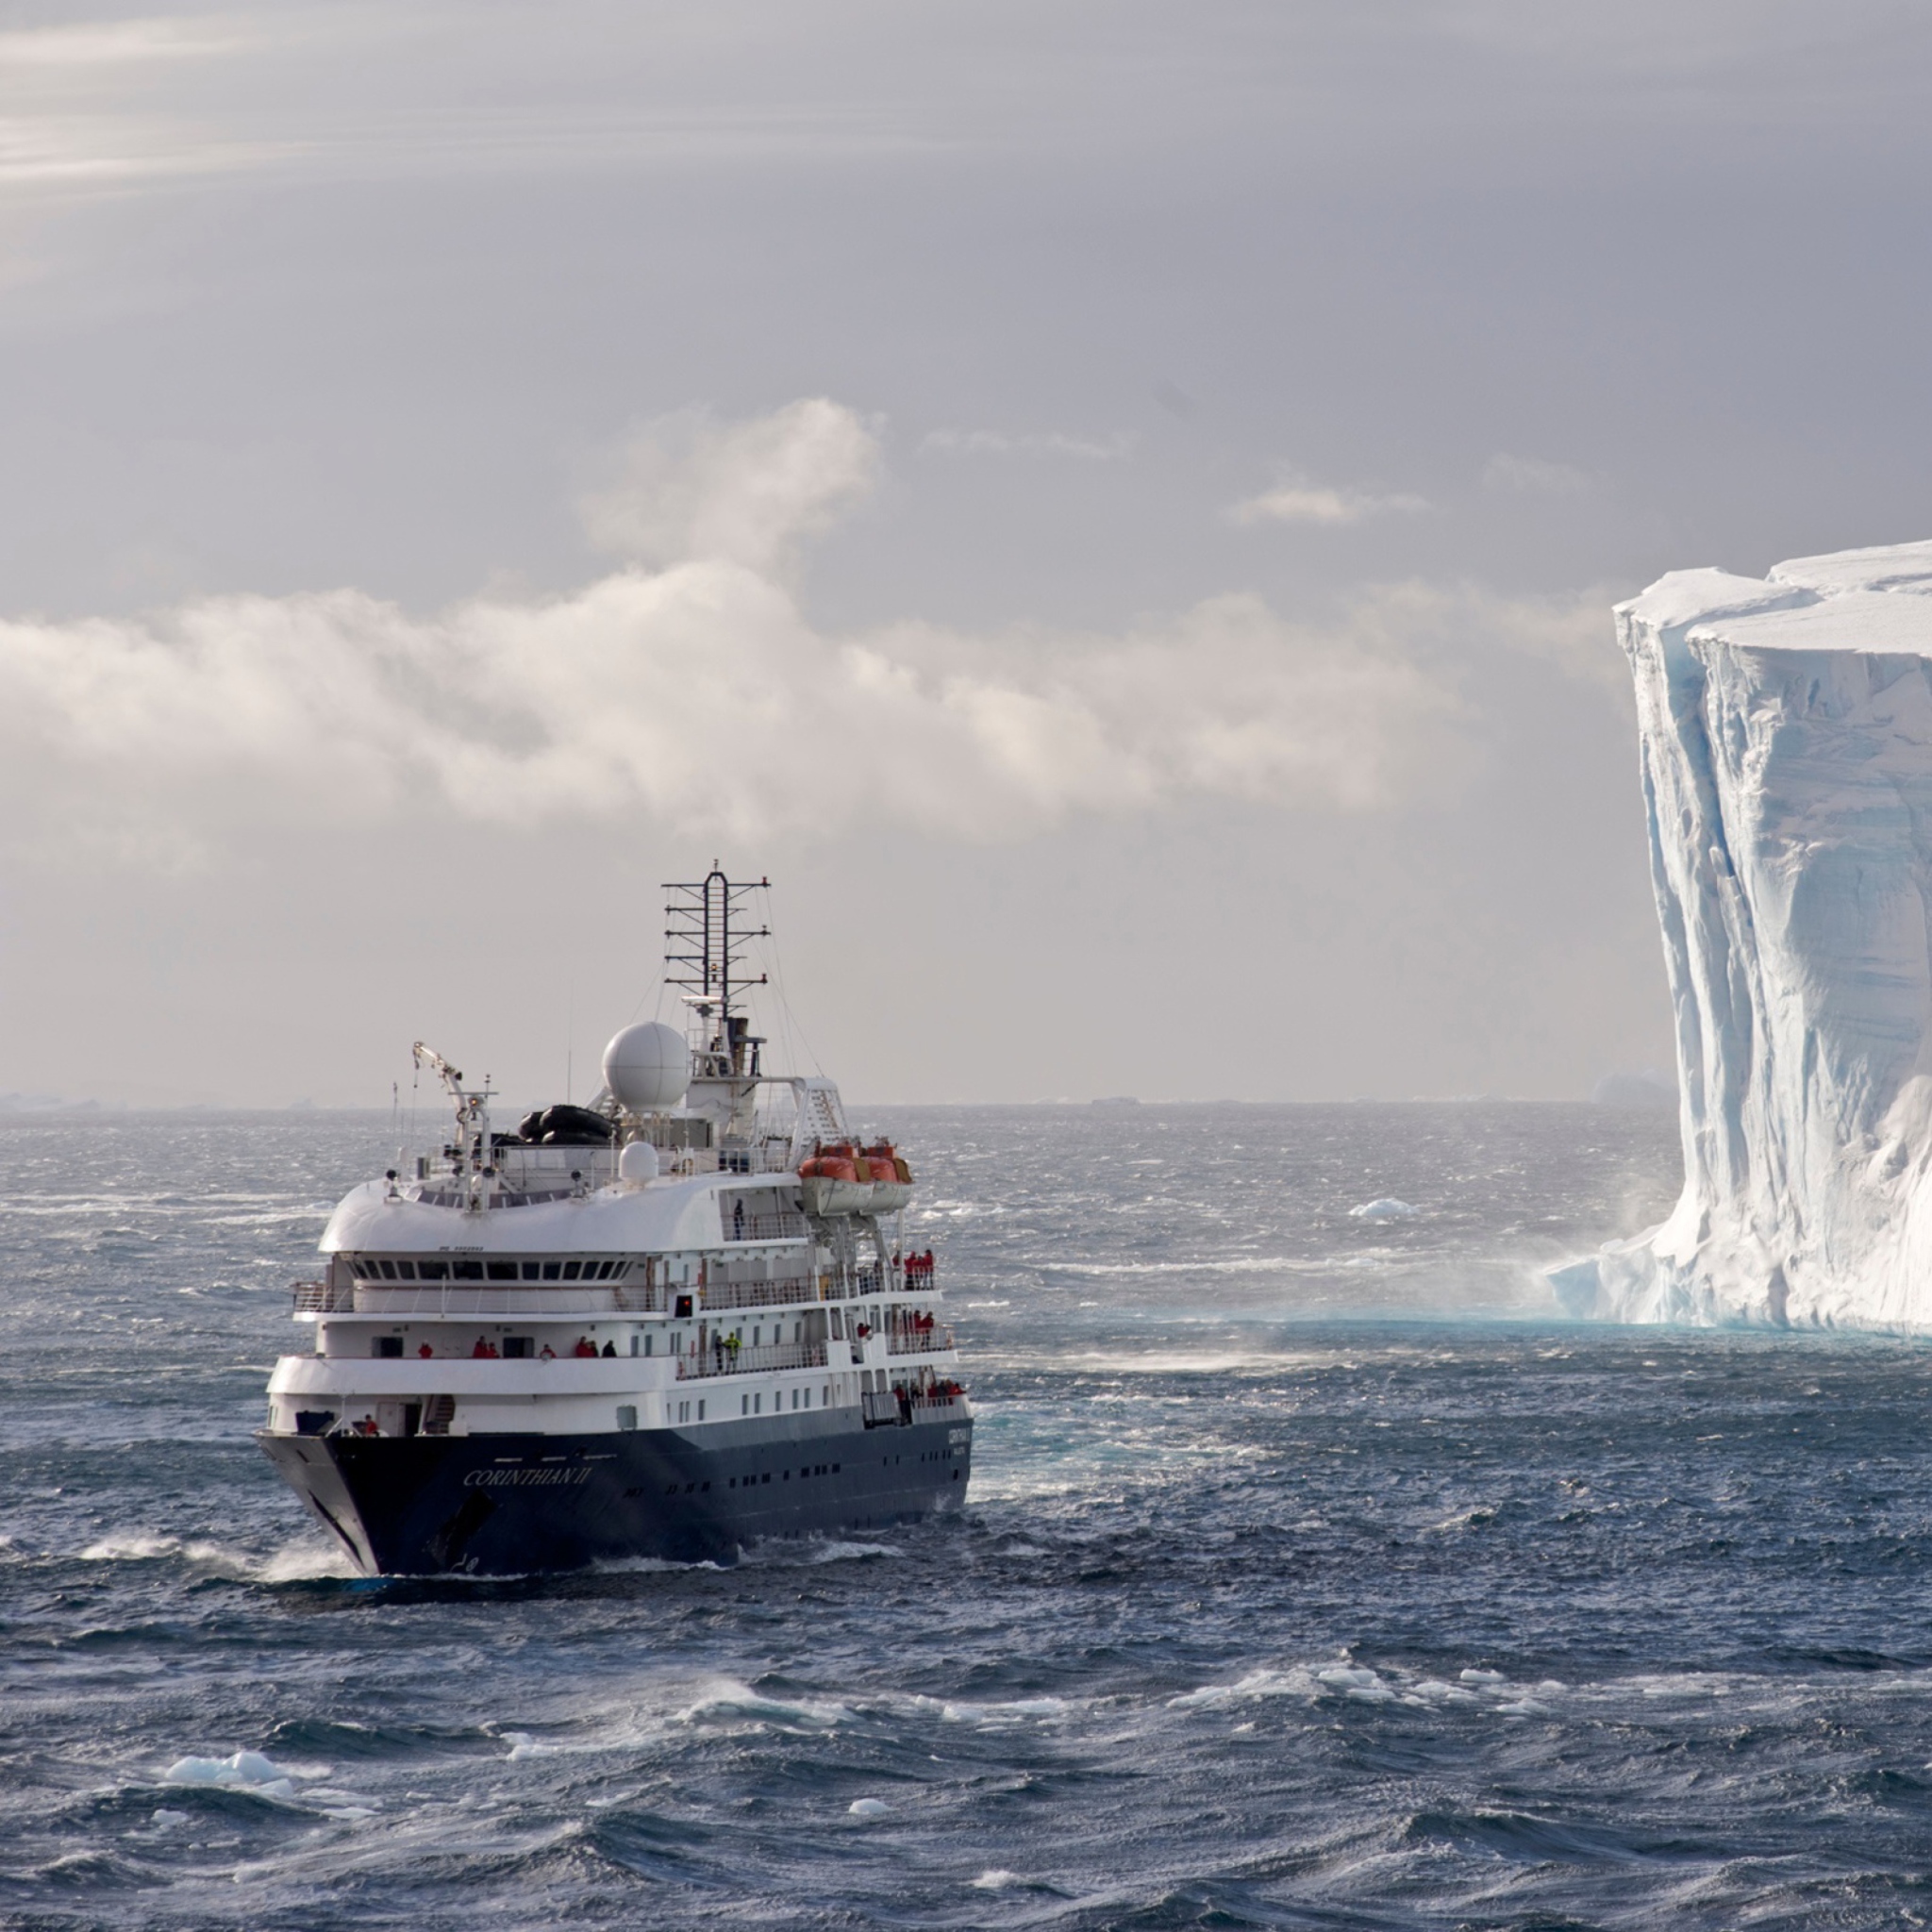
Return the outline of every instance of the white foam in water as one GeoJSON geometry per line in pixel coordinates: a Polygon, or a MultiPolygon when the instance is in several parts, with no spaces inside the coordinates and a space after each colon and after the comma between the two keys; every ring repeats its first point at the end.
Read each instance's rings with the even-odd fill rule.
{"type": "Polygon", "coordinates": [[[987,1728],[1011,1727],[1030,1720],[1056,1720],[1065,1717],[1072,1708],[1067,1701],[1057,1697],[1039,1698],[983,1704],[947,1701],[940,1704],[939,1712],[941,1722],[957,1724],[975,1724],[987,1728]]]}
{"type": "Polygon", "coordinates": [[[891,1546],[814,1535],[802,1538],[775,1538],[744,1546],[740,1562],[751,1566],[790,1567],[880,1557],[898,1557],[902,1553],[891,1546]]]}
{"type": "Polygon", "coordinates": [[[1297,1665],[1287,1671],[1266,1670],[1252,1672],[1232,1685],[1209,1685],[1168,1700],[1168,1707],[1179,1709],[1210,1708],[1247,1699],[1290,1696],[1312,1699],[1320,1695],[1322,1688],[1305,1668],[1297,1665]]]}
{"type": "Polygon", "coordinates": [[[252,1565],[256,1579],[269,1584],[355,1577],[361,1574],[340,1546],[315,1542],[290,1544],[252,1565]]]}
{"type": "Polygon", "coordinates": [[[970,1882],[974,1889],[995,1890],[1022,1882],[1018,1874],[1003,1868],[993,1868],[983,1873],[970,1882]]]}
{"type": "Polygon", "coordinates": [[[712,1680],[703,1694],[687,1707],[676,1713],[675,1722],[689,1724],[721,1716],[735,1716],[823,1729],[852,1721],[854,1712],[843,1703],[778,1700],[763,1696],[741,1681],[723,1678],[712,1680]]]}
{"type": "Polygon", "coordinates": [[[151,1560],[176,1554],[184,1548],[182,1541],[176,1537],[146,1534],[128,1534],[103,1538],[87,1546],[79,1553],[81,1560],[94,1562],[151,1560]]]}
{"type": "Polygon", "coordinates": [[[337,1577],[349,1578],[359,1574],[343,1551],[306,1540],[261,1557],[214,1541],[132,1531],[100,1539],[79,1551],[79,1560],[91,1562],[144,1562],[176,1558],[242,1580],[271,1584],[337,1577]]]}

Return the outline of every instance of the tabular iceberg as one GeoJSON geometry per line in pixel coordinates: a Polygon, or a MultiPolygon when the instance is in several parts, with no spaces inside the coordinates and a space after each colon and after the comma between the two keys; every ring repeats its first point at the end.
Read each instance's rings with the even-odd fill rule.
{"type": "Polygon", "coordinates": [[[1710,569],[1670,574],[1615,613],[1635,679],[1653,874],[1675,1011],[1685,1185],[1675,1210],[1659,1228],[1553,1273],[1557,1296],[1571,1313],[1608,1320],[1932,1328],[1932,541],[1788,561],[1758,581],[1710,569]]]}

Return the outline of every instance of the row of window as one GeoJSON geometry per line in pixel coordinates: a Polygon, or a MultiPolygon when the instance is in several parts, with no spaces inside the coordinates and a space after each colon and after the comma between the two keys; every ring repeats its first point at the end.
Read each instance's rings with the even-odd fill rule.
{"type": "Polygon", "coordinates": [[[369,1281],[558,1282],[598,1281],[617,1279],[627,1273],[632,1263],[623,1259],[549,1260],[418,1259],[414,1261],[361,1257],[351,1263],[358,1274],[369,1281]]]}
{"type": "MultiPolygon", "coordinates": [[[[751,1392],[741,1395],[741,1416],[762,1414],[762,1392],[751,1392]]],[[[808,1385],[791,1389],[791,1408],[795,1411],[801,1408],[808,1409],[811,1406],[811,1391],[808,1385]]],[[[784,1407],[785,1390],[774,1390],[774,1413],[779,1412],[784,1407]]],[[[831,1384],[824,1385],[821,1407],[830,1407],[832,1403],[831,1384]]]]}

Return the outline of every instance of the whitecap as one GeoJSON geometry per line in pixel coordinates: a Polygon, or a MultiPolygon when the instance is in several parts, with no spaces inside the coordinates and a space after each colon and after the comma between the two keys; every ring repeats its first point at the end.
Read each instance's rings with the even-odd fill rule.
{"type": "Polygon", "coordinates": [[[284,1546],[251,1566],[257,1580],[271,1584],[360,1576],[359,1571],[341,1547],[308,1541],[284,1546]]]}
{"type": "Polygon", "coordinates": [[[852,1721],[853,1712],[841,1703],[803,1700],[790,1701],[765,1697],[744,1684],[733,1679],[714,1679],[692,1704],[675,1714],[674,1721],[688,1725],[718,1715],[737,1715],[797,1725],[828,1727],[852,1721]]]}
{"type": "Polygon", "coordinates": [[[1419,1210],[1411,1205],[1392,1197],[1381,1197],[1347,1209],[1349,1217],[1374,1221],[1413,1218],[1419,1210]]]}
{"type": "Polygon", "coordinates": [[[359,1574],[342,1550],[305,1540],[261,1557],[215,1541],[143,1532],[108,1535],[81,1549],[78,1559],[91,1562],[141,1562],[177,1558],[242,1581],[278,1583],[333,1577],[353,1577],[359,1574]]]}
{"type": "Polygon", "coordinates": [[[1304,1668],[1297,1666],[1285,1672],[1266,1669],[1251,1673],[1232,1685],[1209,1685],[1168,1700],[1168,1708],[1184,1709],[1210,1708],[1245,1699],[1296,1696],[1311,1699],[1320,1694],[1320,1687],[1304,1668]]]}
{"type": "Polygon", "coordinates": [[[149,1560],[175,1554],[183,1548],[180,1538],[144,1534],[105,1537],[89,1545],[79,1553],[80,1560],[91,1562],[149,1560]]]}
{"type": "Polygon", "coordinates": [[[903,1553],[888,1545],[816,1536],[802,1538],[774,1538],[746,1545],[740,1560],[748,1567],[785,1567],[792,1565],[809,1565],[877,1557],[897,1557],[903,1553]]]}
{"type": "Polygon", "coordinates": [[[975,1722],[987,1728],[1010,1727],[1029,1719],[1050,1719],[1064,1716],[1071,1707],[1065,1699],[1047,1697],[981,1704],[946,1702],[940,1707],[941,1721],[951,1723],[975,1722]]]}
{"type": "Polygon", "coordinates": [[[996,1890],[1023,1882],[1019,1874],[1003,1868],[991,1868],[969,1882],[974,1889],[996,1890]]]}

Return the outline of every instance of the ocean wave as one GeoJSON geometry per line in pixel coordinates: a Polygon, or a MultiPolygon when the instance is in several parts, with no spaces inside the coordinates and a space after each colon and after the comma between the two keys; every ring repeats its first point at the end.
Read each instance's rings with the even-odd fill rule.
{"type": "Polygon", "coordinates": [[[779,1698],[761,1691],[739,1680],[722,1677],[708,1680],[695,1699],[675,1713],[675,1722],[687,1725],[708,1724],[717,1719],[751,1719],[759,1723],[813,1730],[826,1730],[854,1722],[855,1711],[844,1702],[801,1698],[779,1698]]]}
{"type": "Polygon", "coordinates": [[[125,1532],[101,1538],[77,1552],[79,1561],[101,1563],[146,1563],[176,1559],[198,1568],[243,1581],[270,1584],[356,1577],[360,1574],[341,1549],[305,1540],[261,1555],[212,1541],[149,1532],[125,1532]]]}

